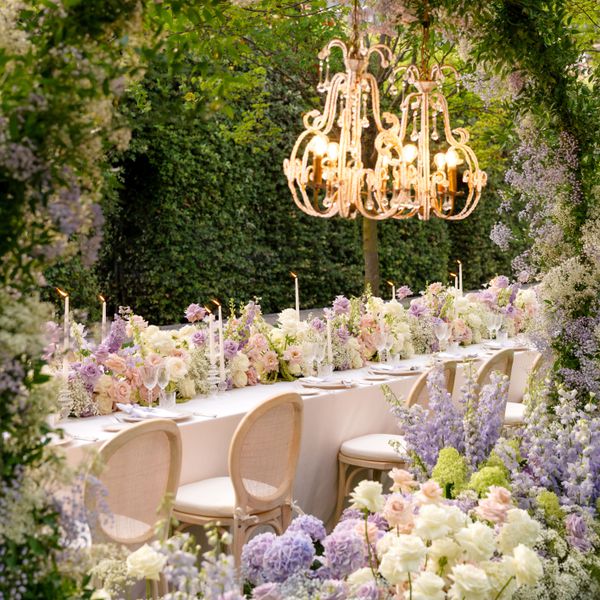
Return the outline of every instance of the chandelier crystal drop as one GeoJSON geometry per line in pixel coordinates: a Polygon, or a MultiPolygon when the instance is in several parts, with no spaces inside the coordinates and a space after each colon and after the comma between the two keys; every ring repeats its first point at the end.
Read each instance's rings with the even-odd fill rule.
{"type": "Polygon", "coordinates": [[[400,117],[388,112],[380,114],[380,95],[377,80],[368,70],[371,57],[377,55],[383,68],[389,65],[393,53],[387,46],[377,45],[367,48],[363,36],[359,35],[356,20],[350,45],[338,39],[332,40],[319,54],[319,92],[327,94],[323,111],[312,110],[302,118],[305,129],[297,139],[289,159],[284,160],[283,168],[296,205],[310,216],[354,218],[358,215],[377,220],[417,217],[426,220],[433,215],[442,219],[459,220],[468,216],[476,207],[487,180],[485,172],[480,170],[476,156],[468,145],[469,133],[463,128],[451,129],[447,100],[439,89],[447,73],[459,77],[453,66],[436,65],[427,70],[425,59],[420,69],[415,65],[397,68],[389,92],[398,93],[398,87],[414,86],[415,90],[402,99],[400,117]],[[330,77],[329,57],[334,47],[342,51],[345,70],[330,77]]]}

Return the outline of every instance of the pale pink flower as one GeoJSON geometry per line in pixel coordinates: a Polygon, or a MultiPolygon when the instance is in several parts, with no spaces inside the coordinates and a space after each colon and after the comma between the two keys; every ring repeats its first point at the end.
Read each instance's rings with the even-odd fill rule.
{"type": "Polygon", "coordinates": [[[104,361],[104,365],[111,371],[117,374],[122,374],[126,372],[127,366],[126,362],[124,358],[116,354],[112,354],[104,361]]]}
{"type": "Polygon", "coordinates": [[[112,388],[109,393],[114,403],[130,403],[131,389],[130,385],[127,381],[121,380],[113,380],[112,388]]]}
{"type": "Polygon", "coordinates": [[[392,528],[397,528],[400,533],[410,533],[414,526],[414,515],[412,503],[399,494],[391,494],[387,499],[383,511],[383,515],[392,528]]]}
{"type": "Polygon", "coordinates": [[[436,504],[442,501],[443,492],[438,483],[433,480],[429,480],[421,485],[419,491],[416,495],[415,498],[419,504],[436,504]]]}
{"type": "Polygon", "coordinates": [[[187,362],[189,356],[186,350],[185,350],[181,348],[175,348],[172,353],[172,356],[178,357],[182,359],[187,362]]]}
{"type": "Polygon", "coordinates": [[[355,532],[370,545],[374,545],[378,540],[379,534],[379,530],[375,523],[368,522],[365,526],[365,522],[360,522],[355,527],[355,532]]]}
{"type": "Polygon", "coordinates": [[[291,346],[286,349],[283,356],[284,360],[288,361],[291,365],[298,365],[302,364],[303,360],[302,352],[300,346],[291,346]]]}
{"type": "Polygon", "coordinates": [[[484,499],[480,500],[475,512],[480,518],[494,523],[501,524],[505,521],[508,510],[513,509],[512,499],[510,491],[505,488],[496,486],[490,486],[488,496],[484,499]]]}
{"type": "Polygon", "coordinates": [[[415,481],[413,474],[403,469],[393,468],[389,473],[389,475],[393,481],[393,485],[391,487],[391,491],[394,492],[410,493],[413,489],[418,486],[418,482],[415,481]]]}
{"type": "Polygon", "coordinates": [[[246,373],[247,377],[248,380],[247,385],[251,386],[255,385],[259,383],[259,378],[257,373],[255,369],[254,368],[250,368],[246,373]]]}
{"type": "Polygon", "coordinates": [[[150,365],[151,366],[156,367],[162,364],[163,360],[161,356],[157,354],[150,354],[146,359],[146,363],[150,365]]]}
{"type": "Polygon", "coordinates": [[[279,369],[279,361],[278,356],[276,352],[271,350],[266,352],[263,356],[262,361],[265,372],[270,372],[275,371],[279,369]]]}

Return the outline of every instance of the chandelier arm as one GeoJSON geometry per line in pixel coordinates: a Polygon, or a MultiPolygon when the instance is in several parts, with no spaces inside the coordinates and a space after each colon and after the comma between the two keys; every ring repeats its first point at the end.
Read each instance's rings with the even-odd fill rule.
{"type": "Polygon", "coordinates": [[[448,71],[455,76],[457,81],[461,78],[456,68],[451,65],[447,64],[434,64],[431,69],[430,77],[432,81],[439,82],[445,78],[444,71],[448,71]]]}
{"type": "Polygon", "coordinates": [[[340,86],[345,83],[346,77],[346,73],[337,73],[332,79],[330,88],[326,99],[324,108],[322,112],[316,109],[305,114],[303,118],[303,124],[306,129],[315,129],[322,130],[325,134],[330,131],[335,117],[336,107],[340,86]]]}
{"type": "Polygon", "coordinates": [[[324,60],[329,57],[333,48],[337,48],[341,49],[343,57],[344,62],[346,62],[348,58],[348,49],[346,44],[341,40],[336,38],[332,40],[319,52],[318,57],[320,60],[324,60]]]}
{"type": "Polygon", "coordinates": [[[442,113],[444,126],[444,131],[447,141],[453,145],[464,144],[469,141],[469,134],[467,130],[463,128],[459,128],[452,130],[450,124],[448,104],[445,97],[441,94],[437,92],[431,95],[442,109],[442,113]],[[458,135],[460,139],[456,140],[454,134],[458,135]]]}
{"type": "Polygon", "coordinates": [[[382,68],[386,68],[390,63],[393,56],[392,52],[388,46],[383,44],[377,44],[369,48],[367,55],[367,61],[374,54],[378,54],[380,58],[380,64],[382,68]]]}

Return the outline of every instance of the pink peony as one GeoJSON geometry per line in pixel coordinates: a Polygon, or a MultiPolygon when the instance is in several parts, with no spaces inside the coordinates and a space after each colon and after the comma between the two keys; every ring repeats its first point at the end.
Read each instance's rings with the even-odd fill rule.
{"type": "Polygon", "coordinates": [[[437,504],[442,500],[443,492],[438,483],[433,480],[429,480],[421,485],[420,489],[415,498],[419,504],[437,504]]]}
{"type": "Polygon", "coordinates": [[[111,371],[117,374],[122,374],[126,372],[127,366],[126,362],[124,358],[116,354],[110,354],[104,362],[105,367],[111,371]]]}
{"type": "Polygon", "coordinates": [[[287,349],[286,349],[283,356],[284,360],[288,361],[292,365],[298,365],[302,364],[303,360],[302,352],[299,346],[291,346],[287,349]]]}
{"type": "Polygon", "coordinates": [[[414,515],[412,503],[399,494],[391,494],[387,499],[383,511],[383,515],[392,528],[397,528],[400,533],[410,533],[414,526],[414,515]]]}
{"type": "Polygon", "coordinates": [[[488,496],[484,499],[480,500],[478,505],[475,509],[476,514],[482,519],[495,523],[500,524],[504,523],[508,510],[513,508],[511,492],[505,488],[496,486],[490,486],[488,496]]]}
{"type": "Polygon", "coordinates": [[[418,484],[411,473],[403,469],[394,468],[389,472],[389,476],[393,479],[393,484],[390,491],[395,492],[410,493],[418,484]]]}

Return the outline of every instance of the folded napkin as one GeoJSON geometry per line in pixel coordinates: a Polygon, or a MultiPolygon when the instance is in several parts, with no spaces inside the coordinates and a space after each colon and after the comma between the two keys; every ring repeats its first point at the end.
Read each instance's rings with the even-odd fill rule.
{"type": "Polygon", "coordinates": [[[135,404],[123,404],[117,403],[116,406],[131,417],[142,419],[161,418],[173,418],[178,416],[178,413],[159,408],[145,407],[135,404]]]}

